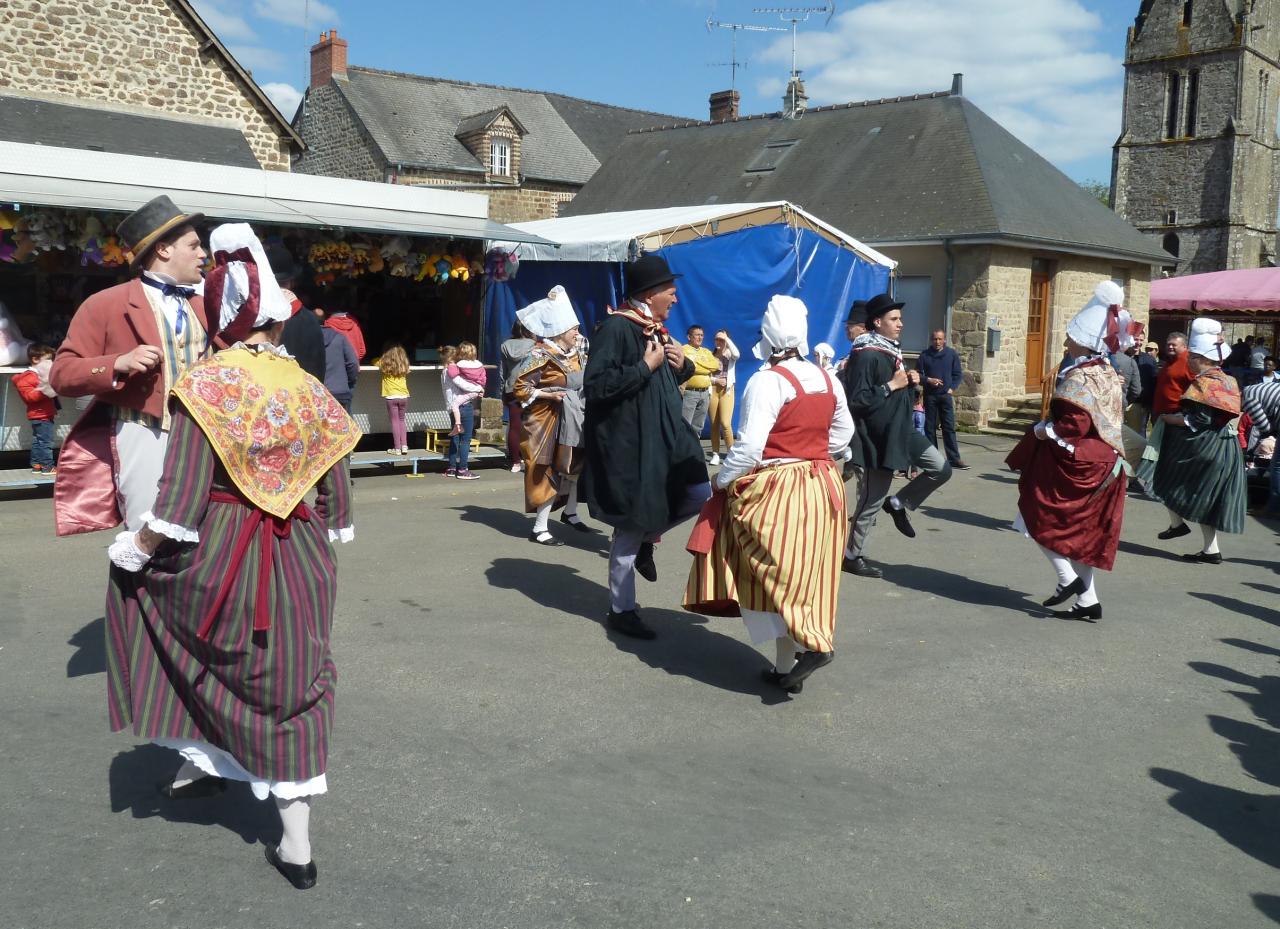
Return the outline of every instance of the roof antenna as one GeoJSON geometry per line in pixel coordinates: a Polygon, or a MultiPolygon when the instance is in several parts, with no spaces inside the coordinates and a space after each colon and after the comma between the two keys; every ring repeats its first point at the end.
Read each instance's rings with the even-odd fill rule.
{"type": "Polygon", "coordinates": [[[786,28],[732,23],[717,21],[711,16],[706,20],[706,27],[709,33],[715,28],[723,28],[732,30],[731,59],[730,63],[712,63],[708,66],[729,66],[731,70],[731,90],[736,90],[736,71],[739,67],[747,68],[747,61],[738,62],[736,51],[736,37],[739,30],[763,32],[786,32],[786,28]]]}
{"type": "Polygon", "coordinates": [[[789,99],[784,116],[791,119],[798,119],[804,114],[798,105],[801,99],[802,86],[796,66],[796,45],[798,23],[807,22],[812,14],[826,14],[824,27],[829,24],[835,13],[836,7],[835,0],[831,0],[820,7],[798,7],[754,8],[752,12],[762,14],[777,13],[784,22],[789,22],[792,35],[791,69],[787,92],[789,99]]]}

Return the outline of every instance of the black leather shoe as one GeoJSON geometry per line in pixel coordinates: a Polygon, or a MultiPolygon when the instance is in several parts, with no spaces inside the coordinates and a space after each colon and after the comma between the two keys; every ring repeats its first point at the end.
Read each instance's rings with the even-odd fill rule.
{"type": "Polygon", "coordinates": [[[565,543],[551,536],[547,532],[548,538],[544,539],[539,538],[540,534],[532,530],[527,540],[536,544],[551,546],[563,546],[565,543]]]}
{"type": "MultiPolygon", "coordinates": [[[[768,683],[781,688],[782,686],[781,682],[784,675],[772,669],[764,669],[761,673],[762,680],[768,683]]],[[[790,686],[783,688],[792,694],[798,694],[802,692],[803,686],[803,682],[798,682],[790,686]]]]}
{"type": "Polygon", "coordinates": [[[648,581],[653,582],[657,581],[657,570],[653,559],[654,543],[650,542],[643,542],[638,552],[634,564],[635,572],[648,581]]]}
{"type": "Polygon", "coordinates": [[[164,783],[157,785],[157,791],[160,795],[172,800],[187,800],[207,798],[225,792],[227,788],[227,781],[220,777],[210,775],[199,778],[180,787],[174,787],[172,782],[164,783]]]}
{"type": "Polygon", "coordinates": [[[883,510],[887,511],[893,520],[898,531],[908,538],[914,538],[916,535],[915,531],[910,522],[908,513],[905,507],[895,508],[886,502],[883,510]]]}
{"type": "Polygon", "coordinates": [[[1160,540],[1169,540],[1181,537],[1190,534],[1191,530],[1187,523],[1183,523],[1177,527],[1171,527],[1159,533],[1156,537],[1160,540]]]}
{"type": "Polygon", "coordinates": [[[587,533],[595,532],[596,530],[586,524],[581,520],[573,521],[563,514],[559,517],[561,523],[571,527],[577,531],[587,533]]]}
{"type": "Polygon", "coordinates": [[[788,689],[801,683],[817,670],[831,663],[834,659],[834,651],[824,652],[807,651],[799,657],[794,668],[788,673],[780,678],[779,686],[788,689]]]}
{"type": "Polygon", "coordinates": [[[955,470],[969,470],[970,466],[962,460],[960,461],[952,462],[951,467],[955,470]]]}
{"type": "Polygon", "coordinates": [[[1058,618],[1096,622],[1102,618],[1102,611],[1100,602],[1084,608],[1078,604],[1074,605],[1069,611],[1052,611],[1052,615],[1058,618]]]}
{"type": "Polygon", "coordinates": [[[1082,578],[1078,577],[1071,584],[1064,586],[1059,585],[1052,596],[1043,601],[1043,605],[1051,607],[1065,602],[1073,596],[1079,596],[1085,592],[1086,586],[1082,578]]]}
{"type": "Polygon", "coordinates": [[[1214,553],[1208,553],[1201,551],[1200,552],[1185,554],[1182,555],[1183,560],[1194,562],[1216,565],[1222,564],[1222,556],[1220,552],[1214,553]]]}
{"type": "Polygon", "coordinates": [[[635,610],[619,612],[610,611],[606,618],[606,626],[611,630],[633,638],[649,640],[656,638],[656,633],[643,622],[635,610]]]}
{"type": "Polygon", "coordinates": [[[308,889],[314,887],[317,881],[317,869],[314,861],[309,862],[304,865],[294,864],[283,861],[279,856],[277,848],[268,845],[264,849],[266,860],[297,889],[308,889]]]}
{"type": "Polygon", "coordinates": [[[883,578],[883,572],[869,563],[861,556],[853,558],[844,557],[841,570],[861,577],[874,578],[883,578]]]}

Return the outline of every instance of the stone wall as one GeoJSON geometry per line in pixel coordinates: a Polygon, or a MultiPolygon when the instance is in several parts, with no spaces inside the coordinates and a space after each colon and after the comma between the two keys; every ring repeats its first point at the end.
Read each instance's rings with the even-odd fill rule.
{"type": "Polygon", "coordinates": [[[486,194],[489,199],[489,218],[502,224],[557,218],[560,204],[570,201],[580,188],[572,185],[559,185],[527,181],[519,185],[483,187],[479,176],[459,173],[408,170],[399,176],[398,182],[407,184],[444,187],[457,186],[466,190],[468,185],[474,185],[472,192],[486,194]]]}
{"type": "Polygon", "coordinates": [[[308,90],[294,120],[294,127],[307,143],[307,148],[294,163],[293,170],[299,173],[348,178],[367,181],[380,182],[386,180],[386,165],[374,141],[355,118],[348,104],[336,88],[330,84],[308,90]]]}
{"type": "Polygon", "coordinates": [[[0,5],[0,91],[37,92],[52,99],[67,98],[67,102],[93,101],[230,124],[242,131],[263,168],[288,171],[292,141],[277,120],[215,49],[201,50],[205,37],[177,5],[163,0],[5,0],[0,5]]]}

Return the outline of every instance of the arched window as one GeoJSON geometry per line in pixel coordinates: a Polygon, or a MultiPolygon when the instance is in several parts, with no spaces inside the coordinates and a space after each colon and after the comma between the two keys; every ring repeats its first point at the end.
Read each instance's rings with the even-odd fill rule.
{"type": "Polygon", "coordinates": [[[1166,77],[1166,113],[1164,138],[1169,139],[1177,138],[1179,134],[1180,97],[1181,79],[1179,73],[1171,70],[1166,77]]]}
{"type": "Polygon", "coordinates": [[[1187,27],[1191,26],[1193,11],[1193,0],[1184,0],[1182,14],[1182,26],[1187,27]]]}
{"type": "Polygon", "coordinates": [[[1179,237],[1176,233],[1170,232],[1163,237],[1162,242],[1162,248],[1174,257],[1179,257],[1180,249],[1179,237]]]}
{"type": "Polygon", "coordinates": [[[1187,77],[1184,136],[1192,138],[1196,136],[1196,130],[1200,73],[1199,68],[1190,71],[1187,77]]]}

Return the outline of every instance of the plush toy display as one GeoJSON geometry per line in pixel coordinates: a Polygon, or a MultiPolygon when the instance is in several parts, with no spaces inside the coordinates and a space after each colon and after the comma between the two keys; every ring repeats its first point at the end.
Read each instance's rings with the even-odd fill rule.
{"type": "Polygon", "coordinates": [[[0,301],[0,365],[9,366],[24,366],[28,364],[27,350],[32,341],[24,338],[20,328],[4,304],[0,301]]]}

